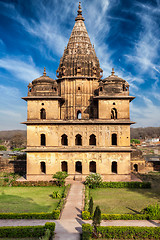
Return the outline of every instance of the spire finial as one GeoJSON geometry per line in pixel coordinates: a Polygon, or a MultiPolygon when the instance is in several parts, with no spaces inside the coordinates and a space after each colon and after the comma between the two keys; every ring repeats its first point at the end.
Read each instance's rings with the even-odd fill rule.
{"type": "Polygon", "coordinates": [[[82,15],[81,2],[79,2],[78,11],[77,10],[78,14],[78,15],[82,15]]]}
{"type": "Polygon", "coordinates": [[[75,21],[79,20],[83,20],[84,22],[84,18],[82,17],[82,13],[81,2],[79,2],[78,10],[77,13],[78,13],[76,19],[75,17],[75,21]]]}
{"type": "Polygon", "coordinates": [[[114,77],[115,71],[114,73],[114,68],[112,68],[111,76],[112,74],[114,77]]]}
{"type": "Polygon", "coordinates": [[[46,76],[46,68],[44,67],[43,77],[44,76],[46,76]]]}

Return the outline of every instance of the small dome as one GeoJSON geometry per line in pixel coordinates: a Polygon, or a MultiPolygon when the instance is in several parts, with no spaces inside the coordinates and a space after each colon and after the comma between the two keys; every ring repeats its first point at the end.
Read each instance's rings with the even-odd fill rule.
{"type": "Polygon", "coordinates": [[[115,76],[114,68],[112,68],[112,70],[111,75],[101,81],[106,82],[106,81],[110,82],[114,82],[115,81],[116,82],[120,82],[128,84],[127,81],[121,78],[116,75],[115,76]]]}
{"type": "Polygon", "coordinates": [[[129,86],[128,82],[121,78],[115,75],[114,74],[114,68],[112,68],[112,70],[111,75],[106,78],[102,80],[100,80],[99,85],[100,89],[99,94],[102,95],[129,95],[129,86]]]}
{"type": "Polygon", "coordinates": [[[44,68],[43,76],[40,77],[33,80],[32,83],[30,83],[28,87],[29,91],[28,90],[28,95],[40,96],[44,96],[57,95],[58,93],[58,88],[57,81],[53,79],[48,76],[46,76],[46,69],[44,68]]]}
{"type": "Polygon", "coordinates": [[[46,76],[46,69],[44,66],[44,70],[43,75],[38,78],[37,78],[32,81],[32,84],[35,85],[35,84],[44,82],[45,83],[53,83],[53,81],[56,81],[48,76],[46,76]]]}

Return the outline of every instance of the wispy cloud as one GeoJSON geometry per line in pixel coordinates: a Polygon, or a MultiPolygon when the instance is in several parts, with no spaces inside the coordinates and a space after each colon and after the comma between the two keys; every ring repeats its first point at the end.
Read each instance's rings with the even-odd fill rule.
{"type": "Polygon", "coordinates": [[[159,125],[160,113],[159,109],[159,105],[155,105],[148,97],[143,96],[143,98],[140,94],[141,100],[141,105],[139,104],[135,104],[134,101],[131,103],[131,113],[132,119],[136,120],[137,124],[136,123],[135,127],[141,127],[139,126],[144,127],[153,126],[158,127],[159,125]]]}
{"type": "Polygon", "coordinates": [[[139,35],[136,41],[134,46],[133,51],[130,52],[130,54],[126,54],[128,61],[133,63],[135,67],[141,74],[146,72],[153,78],[155,78],[157,73],[160,73],[159,71],[159,67],[160,67],[157,63],[158,58],[159,60],[160,40],[160,31],[159,27],[157,23],[157,20],[153,14],[152,16],[152,12],[148,11],[151,7],[153,11],[157,11],[157,7],[149,6],[150,5],[140,4],[138,3],[139,8],[140,6],[140,11],[136,13],[140,21],[141,25],[141,29],[139,33],[139,35]]]}
{"type": "Polygon", "coordinates": [[[19,129],[24,129],[24,126],[19,123],[24,120],[26,117],[26,107],[22,100],[21,99],[21,93],[18,88],[14,87],[4,86],[6,85],[0,85],[0,102],[4,104],[1,105],[0,112],[0,130],[19,129]]]}
{"type": "Polygon", "coordinates": [[[38,69],[36,68],[34,63],[31,57],[30,56],[27,60],[25,57],[25,61],[24,61],[19,58],[10,56],[11,57],[8,57],[0,59],[0,68],[2,68],[6,70],[12,74],[15,78],[28,82],[29,82],[34,79],[40,76],[41,75],[38,69]]]}

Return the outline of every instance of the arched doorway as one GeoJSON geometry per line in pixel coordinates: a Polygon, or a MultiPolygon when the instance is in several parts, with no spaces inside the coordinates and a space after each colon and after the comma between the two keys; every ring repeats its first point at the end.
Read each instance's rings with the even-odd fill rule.
{"type": "Polygon", "coordinates": [[[112,173],[116,173],[117,175],[117,163],[118,162],[114,161],[113,160],[111,169],[112,173]]]}
{"type": "Polygon", "coordinates": [[[82,145],[82,136],[79,134],[77,134],[75,140],[75,145],[82,145]]]}
{"type": "Polygon", "coordinates": [[[41,173],[45,173],[44,174],[46,173],[46,166],[45,162],[40,162],[41,173]]]}
{"type": "Polygon", "coordinates": [[[62,161],[61,164],[61,170],[65,172],[68,172],[68,163],[66,161],[62,161]]]}
{"type": "Polygon", "coordinates": [[[96,137],[93,133],[92,135],[90,135],[89,141],[89,145],[96,145],[96,137]]]}
{"type": "Polygon", "coordinates": [[[134,171],[137,172],[138,172],[138,164],[134,164],[134,171]]]}
{"type": "Polygon", "coordinates": [[[79,161],[77,161],[75,167],[75,171],[82,174],[82,163],[79,161]]]}
{"type": "Polygon", "coordinates": [[[44,108],[43,107],[40,111],[40,118],[42,119],[46,119],[46,112],[44,108]]]}
{"type": "Polygon", "coordinates": [[[68,146],[68,138],[66,134],[63,134],[61,137],[61,144],[65,146],[68,146]]]}
{"type": "Polygon", "coordinates": [[[93,173],[96,173],[96,162],[95,161],[91,161],[89,165],[89,171],[93,173]]]}

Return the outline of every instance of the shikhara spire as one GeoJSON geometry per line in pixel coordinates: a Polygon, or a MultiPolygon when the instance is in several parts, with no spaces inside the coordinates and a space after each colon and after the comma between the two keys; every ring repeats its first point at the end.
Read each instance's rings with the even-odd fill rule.
{"type": "Polygon", "coordinates": [[[60,64],[58,69],[57,70],[57,77],[60,78],[67,76],[75,76],[80,75],[90,77],[94,76],[100,78],[102,75],[102,70],[100,67],[99,61],[96,55],[95,50],[91,43],[89,36],[84,23],[84,19],[82,15],[81,3],[79,1],[78,14],[75,20],[76,21],[74,26],[68,43],[66,49],[65,47],[64,53],[60,61],[60,64]]]}

